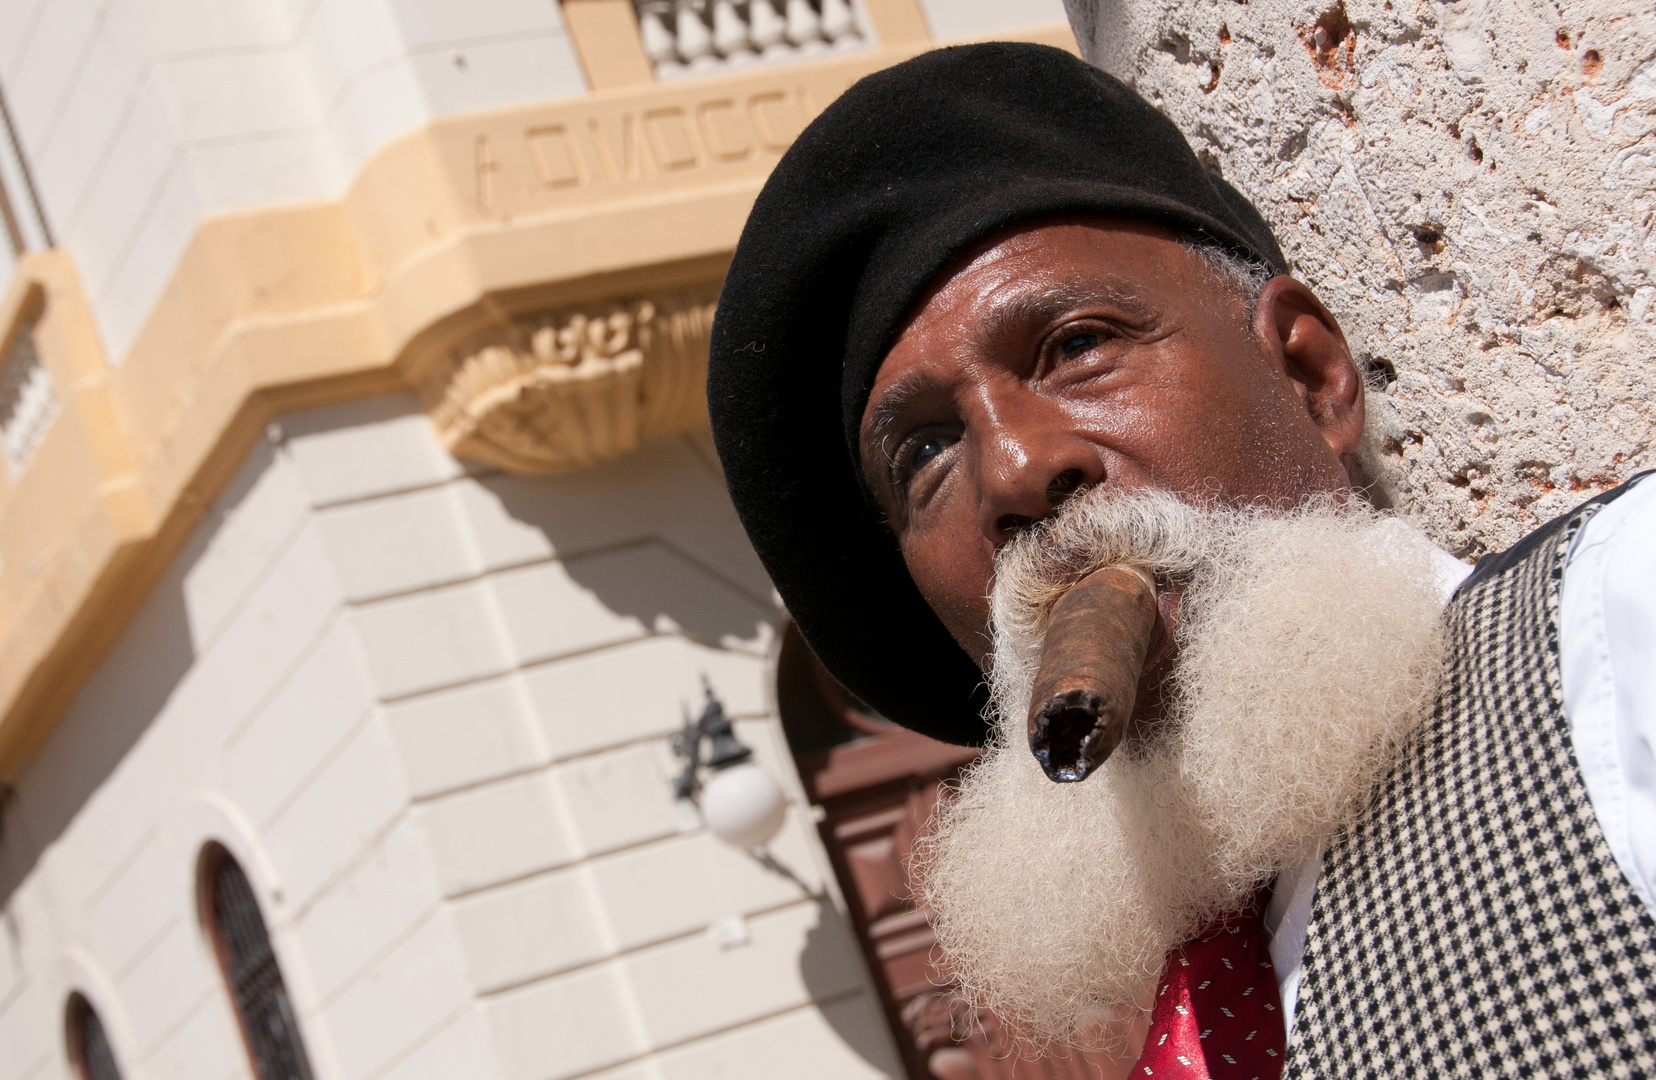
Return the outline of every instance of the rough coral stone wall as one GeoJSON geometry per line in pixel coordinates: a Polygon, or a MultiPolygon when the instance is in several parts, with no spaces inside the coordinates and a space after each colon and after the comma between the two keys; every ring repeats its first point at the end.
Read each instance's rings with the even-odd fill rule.
{"type": "Polygon", "coordinates": [[[1400,505],[1442,545],[1467,558],[1505,547],[1539,523],[1656,461],[1650,449],[1656,400],[1656,13],[1650,0],[1467,0],[1449,4],[1390,0],[1205,0],[1071,0],[1072,21],[1090,59],[1133,84],[1176,121],[1206,161],[1257,202],[1277,232],[1298,276],[1312,285],[1343,324],[1356,356],[1388,384],[1369,400],[1386,439],[1384,460],[1400,505]]]}

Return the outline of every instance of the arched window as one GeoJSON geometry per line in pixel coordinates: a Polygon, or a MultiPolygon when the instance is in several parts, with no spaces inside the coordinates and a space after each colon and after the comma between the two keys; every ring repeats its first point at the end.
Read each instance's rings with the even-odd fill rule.
{"type": "Polygon", "coordinates": [[[104,1025],[88,1000],[78,992],[70,995],[66,1011],[66,1031],[71,1062],[77,1080],[122,1080],[104,1025]]]}
{"type": "Polygon", "coordinates": [[[312,1080],[312,1072],[305,1053],[291,1004],[252,885],[230,852],[215,844],[205,849],[201,863],[201,904],[205,923],[232,998],[258,1080],[312,1080]]]}

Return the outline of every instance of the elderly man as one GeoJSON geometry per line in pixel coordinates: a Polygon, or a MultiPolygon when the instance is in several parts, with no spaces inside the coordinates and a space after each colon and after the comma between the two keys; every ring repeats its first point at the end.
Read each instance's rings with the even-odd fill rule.
{"type": "Polygon", "coordinates": [[[736,506],[791,613],[829,671],[889,718],[940,738],[990,747],[934,824],[919,867],[944,957],[965,992],[1034,1040],[1115,1048],[1140,1076],[1648,1075],[1656,1071],[1656,676],[1656,575],[1645,547],[1656,534],[1656,484],[1631,483],[1591,501],[1471,572],[1386,511],[1365,440],[1364,386],[1335,318],[1288,269],[1268,226],[1244,197],[1202,167],[1170,122],[1117,81],[1054,49],[998,44],[942,50],[862,80],[816,120],[782,161],[756,204],[728,275],[714,331],[709,390],[715,435],[736,506]],[[1084,709],[1041,706],[1057,654],[1129,672],[1084,709]],[[1108,569],[1120,604],[1108,611],[1074,600],[1108,569]]]}

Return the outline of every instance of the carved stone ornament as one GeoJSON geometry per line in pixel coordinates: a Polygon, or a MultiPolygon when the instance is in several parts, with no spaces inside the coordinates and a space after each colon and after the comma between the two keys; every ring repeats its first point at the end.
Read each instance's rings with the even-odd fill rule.
{"type": "Polygon", "coordinates": [[[442,443],[451,454],[524,474],[548,474],[591,465],[622,455],[649,438],[693,429],[707,423],[705,387],[709,338],[718,285],[708,285],[607,304],[599,304],[516,319],[495,335],[458,352],[421,381],[421,396],[442,443]]]}

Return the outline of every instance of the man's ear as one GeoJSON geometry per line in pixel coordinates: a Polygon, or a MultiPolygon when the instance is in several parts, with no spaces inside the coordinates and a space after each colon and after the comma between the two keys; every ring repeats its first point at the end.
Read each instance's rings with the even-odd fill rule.
{"type": "Polygon", "coordinates": [[[1364,385],[1338,322],[1307,286],[1288,276],[1276,276],[1264,285],[1256,305],[1253,329],[1259,347],[1276,363],[1300,396],[1312,420],[1336,455],[1345,461],[1359,448],[1364,428],[1364,385]]]}

